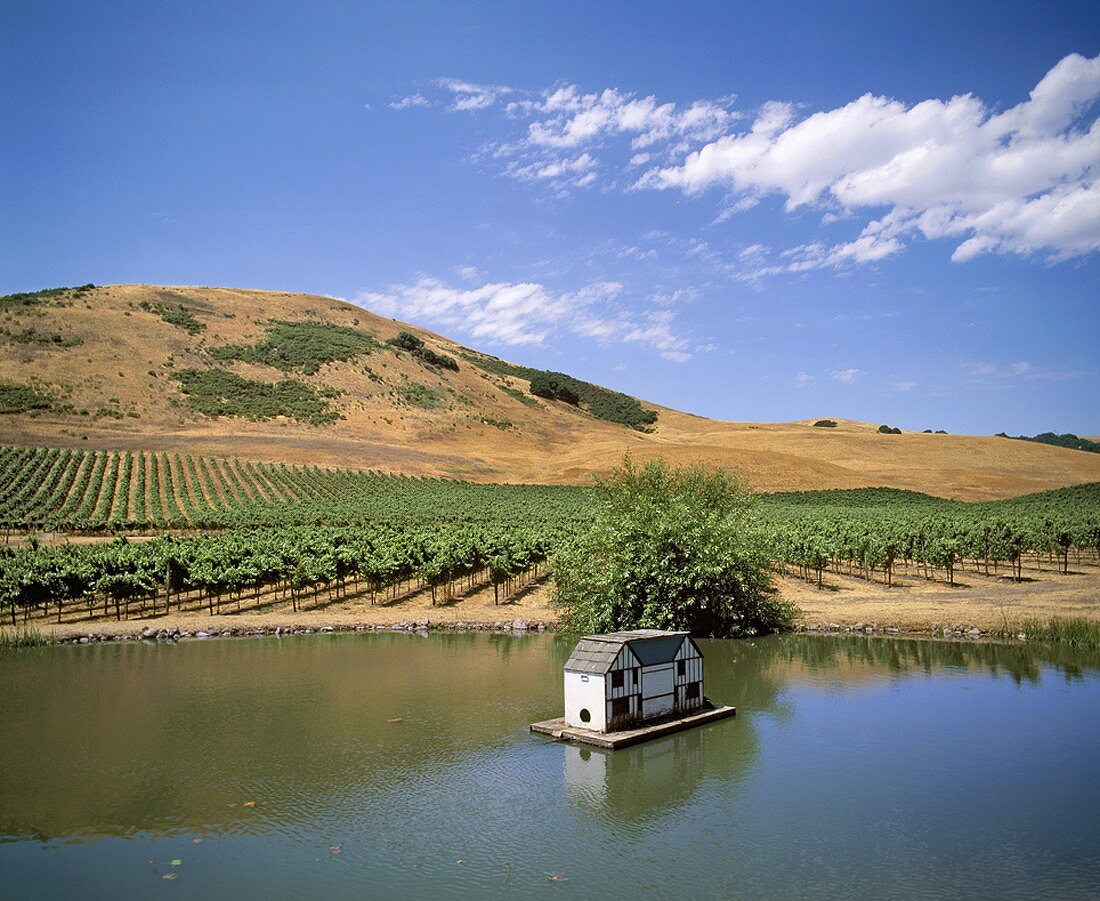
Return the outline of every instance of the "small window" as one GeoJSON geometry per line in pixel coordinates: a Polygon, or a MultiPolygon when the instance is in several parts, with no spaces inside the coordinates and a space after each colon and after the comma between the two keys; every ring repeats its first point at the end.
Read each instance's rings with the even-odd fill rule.
{"type": "Polygon", "coordinates": [[[699,699],[701,691],[701,683],[697,682],[688,683],[685,689],[685,696],[686,700],[695,700],[699,699]]]}
{"type": "Polygon", "coordinates": [[[686,661],[682,660],[677,662],[677,675],[680,677],[684,677],[686,674],[686,661]]]}
{"type": "Polygon", "coordinates": [[[611,675],[611,684],[613,689],[618,688],[622,688],[624,684],[624,673],[621,669],[617,671],[613,671],[611,675]]]}
{"type": "Polygon", "coordinates": [[[582,708],[579,712],[579,717],[582,722],[587,723],[591,721],[591,716],[590,711],[586,708],[582,708]]]}

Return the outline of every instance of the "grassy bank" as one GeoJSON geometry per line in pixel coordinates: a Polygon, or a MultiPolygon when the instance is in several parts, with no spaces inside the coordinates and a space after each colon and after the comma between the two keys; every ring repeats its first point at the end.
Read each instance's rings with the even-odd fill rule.
{"type": "Polygon", "coordinates": [[[1100,623],[1092,622],[1082,618],[1056,618],[1044,622],[1030,621],[1025,623],[1022,630],[1029,642],[1037,642],[1061,645],[1088,650],[1100,650],[1100,623]]]}
{"type": "Polygon", "coordinates": [[[0,649],[12,649],[41,646],[52,643],[51,638],[42,634],[39,630],[32,628],[19,628],[15,629],[0,629],[0,649]]]}

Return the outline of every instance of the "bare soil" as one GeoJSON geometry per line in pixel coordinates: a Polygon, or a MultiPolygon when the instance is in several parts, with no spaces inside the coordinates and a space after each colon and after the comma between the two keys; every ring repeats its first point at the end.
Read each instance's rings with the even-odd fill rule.
{"type": "MultiPolygon", "coordinates": [[[[789,575],[775,580],[781,596],[801,608],[800,625],[807,628],[824,626],[896,628],[903,633],[928,633],[950,626],[979,629],[983,633],[1012,634],[1028,621],[1046,622],[1053,617],[1085,619],[1100,623],[1100,566],[1081,565],[1067,574],[1026,572],[1024,581],[1017,583],[1006,577],[959,573],[956,586],[903,575],[892,587],[829,573],[824,577],[823,586],[789,575]]],[[[433,606],[429,590],[411,592],[392,601],[372,604],[364,593],[294,613],[288,602],[246,601],[241,612],[232,612],[233,604],[224,604],[222,614],[210,616],[204,607],[154,616],[117,621],[111,617],[100,616],[57,624],[46,617],[32,618],[26,625],[57,641],[86,636],[136,636],[144,629],[244,633],[262,630],[341,629],[426,626],[430,628],[501,628],[521,619],[529,628],[555,626],[558,616],[550,604],[550,581],[544,579],[522,590],[506,603],[495,605],[492,587],[484,587],[433,606]]]]}
{"type": "Polygon", "coordinates": [[[820,589],[816,583],[793,577],[779,578],[778,586],[784,598],[797,604],[802,611],[800,621],[804,626],[833,624],[895,627],[903,631],[925,632],[953,624],[988,632],[1013,632],[1029,621],[1048,622],[1052,617],[1081,618],[1100,623],[1100,569],[1094,566],[1070,567],[1069,574],[1025,572],[1023,581],[1017,583],[1007,576],[983,576],[970,571],[956,574],[956,586],[928,581],[917,576],[900,578],[890,587],[828,572],[820,589]]]}

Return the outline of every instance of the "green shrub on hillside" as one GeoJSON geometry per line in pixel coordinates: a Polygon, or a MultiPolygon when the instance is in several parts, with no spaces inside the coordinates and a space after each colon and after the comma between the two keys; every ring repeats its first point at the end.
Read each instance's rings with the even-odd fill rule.
{"type": "Polygon", "coordinates": [[[675,469],[658,459],[638,470],[629,459],[596,485],[598,501],[592,525],[556,554],[553,561],[555,581],[554,602],[563,609],[563,623],[571,630],[585,633],[608,632],[632,628],[683,629],[702,636],[734,637],[764,634],[791,626],[795,609],[777,600],[770,576],[771,558],[766,536],[752,517],[752,495],[734,475],[697,468],[675,469]]]}
{"type": "MultiPolygon", "coordinates": [[[[647,410],[634,398],[572,377],[564,373],[540,370],[514,365],[494,357],[471,353],[462,354],[467,360],[487,372],[498,375],[520,378],[530,382],[532,394],[566,402],[581,407],[596,418],[644,431],[658,420],[656,411],[647,410]]],[[[502,387],[506,393],[513,394],[509,389],[502,387]]]]}
{"type": "Polygon", "coordinates": [[[837,422],[832,420],[827,419],[823,419],[815,422],[813,427],[826,428],[837,428],[837,422]]]}
{"type": "Polygon", "coordinates": [[[139,305],[141,309],[159,316],[162,320],[183,330],[192,335],[196,335],[205,330],[206,326],[197,319],[182,303],[174,305],[156,302],[142,301],[139,305]]]}
{"type": "Polygon", "coordinates": [[[439,392],[427,386],[417,383],[412,382],[398,386],[395,390],[400,402],[426,410],[438,409],[447,406],[446,398],[439,392]]]}
{"type": "Polygon", "coordinates": [[[575,406],[579,405],[580,399],[578,393],[569,385],[571,379],[558,373],[546,372],[538,372],[532,375],[530,382],[530,391],[533,395],[552,400],[557,400],[575,406]]]}
{"type": "Polygon", "coordinates": [[[6,328],[0,328],[0,333],[15,343],[31,345],[67,348],[82,345],[83,339],[76,337],[67,338],[59,333],[46,333],[38,332],[32,329],[24,329],[16,333],[6,328]]]}
{"type": "Polygon", "coordinates": [[[336,393],[331,390],[319,392],[299,380],[289,379],[272,384],[243,378],[233,372],[217,369],[184,369],[173,374],[179,381],[189,407],[205,415],[213,417],[239,417],[254,420],[263,420],[281,416],[316,425],[329,424],[339,419],[339,414],[330,409],[325,397],[333,397],[336,393]]]}
{"type": "Polygon", "coordinates": [[[523,404],[530,407],[539,407],[538,402],[529,394],[506,385],[497,385],[504,393],[523,404]]]}
{"type": "Polygon", "coordinates": [[[878,432],[882,434],[901,434],[900,428],[894,427],[889,426],[884,424],[878,428],[878,432]]]}
{"type": "Polygon", "coordinates": [[[75,287],[61,287],[29,292],[15,293],[7,295],[0,295],[0,304],[7,304],[29,306],[40,304],[49,301],[65,301],[70,297],[79,298],[84,296],[97,286],[90,283],[75,287]]]}
{"type": "Polygon", "coordinates": [[[447,355],[436,353],[428,348],[424,348],[415,356],[429,366],[446,369],[453,371],[458,371],[458,364],[453,358],[447,355]]]}
{"type": "Polygon", "coordinates": [[[453,358],[443,354],[439,354],[426,347],[424,341],[416,336],[406,331],[402,331],[395,337],[387,340],[385,344],[407,351],[419,360],[432,367],[458,371],[458,364],[453,358]]]}
{"type": "Polygon", "coordinates": [[[314,374],[326,363],[349,360],[356,356],[372,353],[380,346],[374,337],[363,331],[320,321],[294,321],[272,320],[265,339],[255,345],[225,345],[208,348],[207,353],[218,360],[232,360],[267,365],[285,372],[298,371],[308,375],[314,374]]]}
{"type": "Polygon", "coordinates": [[[38,413],[55,409],[55,400],[51,395],[32,385],[0,381],[0,414],[38,413]]]}
{"type": "Polygon", "coordinates": [[[412,334],[406,331],[403,331],[393,338],[387,339],[386,344],[414,353],[422,349],[425,346],[423,340],[412,334]]]}

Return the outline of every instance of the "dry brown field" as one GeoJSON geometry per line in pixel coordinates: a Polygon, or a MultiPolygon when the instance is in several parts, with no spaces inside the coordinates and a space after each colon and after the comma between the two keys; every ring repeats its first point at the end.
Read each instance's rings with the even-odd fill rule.
{"type": "Polygon", "coordinates": [[[984,436],[877,433],[878,426],[819,413],[838,422],[836,429],[813,428],[813,420],[782,423],[723,422],[650,405],[661,414],[651,434],[599,420],[560,402],[522,403],[503,389],[528,394],[526,381],[486,373],[462,359],[463,348],[448,339],[331,298],[281,292],[120,284],[98,288],[64,306],[47,305],[15,317],[5,313],[3,325],[13,331],[27,328],[83,342],[73,347],[20,343],[0,335],[0,380],[43,385],[66,400],[73,412],[0,416],[0,442],[90,448],[168,451],[461,478],[486,482],[585,483],[592,472],[609,469],[628,452],[639,460],[662,457],[676,463],[701,463],[734,469],[758,490],[795,490],[873,486],[899,487],[964,500],[995,499],[1100,479],[1100,455],[984,436]],[[260,422],[209,418],[187,408],[172,373],[181,368],[219,365],[248,378],[274,382],[288,375],[263,364],[213,362],[204,352],[212,345],[261,341],[271,319],[313,319],[366,330],[382,342],[405,329],[422,337],[431,349],[459,359],[458,373],[430,370],[411,357],[385,351],[323,366],[316,375],[294,377],[344,392],[334,403],[344,419],[318,427],[282,418],[260,422]],[[183,303],[206,327],[197,337],[140,308],[141,301],[183,303]],[[439,409],[426,410],[401,402],[398,389],[420,384],[447,400],[439,409]],[[510,424],[502,430],[484,420],[510,424]]]}

